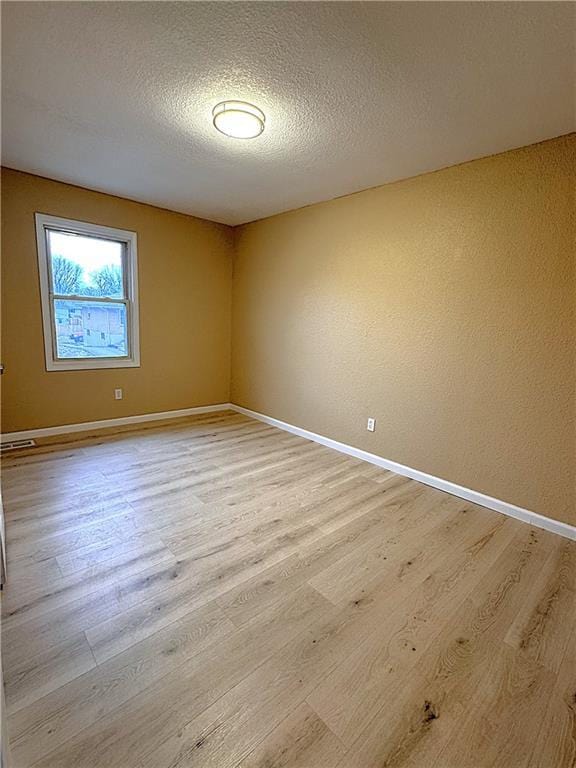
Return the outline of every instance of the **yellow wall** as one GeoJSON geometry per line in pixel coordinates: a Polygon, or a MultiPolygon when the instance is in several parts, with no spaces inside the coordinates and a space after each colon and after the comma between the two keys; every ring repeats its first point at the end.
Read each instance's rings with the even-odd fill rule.
{"type": "Polygon", "coordinates": [[[546,515],[576,524],[576,447],[575,443],[576,369],[574,171],[576,139],[570,136],[269,218],[237,229],[233,292],[233,327],[232,400],[239,404],[546,515]],[[366,418],[377,418],[376,433],[366,432],[366,418]]]}
{"type": "Polygon", "coordinates": [[[229,398],[230,308],[234,238],[232,397],[234,402],[543,514],[576,525],[576,300],[574,199],[576,136],[570,136],[280,215],[236,229],[14,171],[2,172],[2,290],[3,432],[226,402],[229,398]],[[36,211],[137,231],[138,235],[141,341],[141,369],[45,372],[34,222],[36,211]],[[375,434],[365,431],[368,415],[378,419],[375,434]],[[115,387],[124,388],[124,401],[113,400],[115,387]]]}
{"type": "Polygon", "coordinates": [[[7,368],[3,380],[2,428],[5,432],[219,403],[229,401],[230,333],[230,304],[232,257],[232,231],[229,227],[6,169],[2,170],[2,361],[7,368]],[[46,373],[44,353],[34,221],[35,211],[136,231],[138,236],[141,368],[46,373]],[[124,388],[124,400],[114,401],[115,387],[124,388]]]}

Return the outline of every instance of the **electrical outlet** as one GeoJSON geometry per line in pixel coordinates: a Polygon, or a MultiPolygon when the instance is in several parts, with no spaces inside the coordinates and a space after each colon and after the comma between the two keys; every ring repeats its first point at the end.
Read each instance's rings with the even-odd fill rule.
{"type": "Polygon", "coordinates": [[[373,418],[368,418],[367,425],[367,430],[371,432],[375,432],[375,419],[373,418]]]}
{"type": "Polygon", "coordinates": [[[122,400],[123,398],[123,390],[120,388],[118,388],[114,390],[114,396],[116,400],[122,400]]]}

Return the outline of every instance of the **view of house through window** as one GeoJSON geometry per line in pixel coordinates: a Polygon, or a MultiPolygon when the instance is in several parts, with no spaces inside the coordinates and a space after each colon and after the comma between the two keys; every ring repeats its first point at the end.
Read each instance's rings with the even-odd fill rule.
{"type": "Polygon", "coordinates": [[[55,297],[74,295],[74,299],[54,298],[54,308],[57,354],[61,358],[126,356],[128,352],[125,299],[122,252],[124,245],[120,242],[47,230],[53,293],[55,297]],[[106,298],[107,302],[95,302],[96,298],[106,298]],[[87,297],[81,300],[75,297],[87,297]]]}
{"type": "Polygon", "coordinates": [[[38,237],[47,369],[51,370],[96,367],[111,367],[139,365],[136,282],[136,237],[134,233],[86,223],[63,220],[37,213],[38,237]]]}
{"type": "Polygon", "coordinates": [[[64,301],[56,298],[55,303],[56,337],[57,351],[58,358],[95,357],[127,356],[126,312],[124,307],[107,304],[98,304],[79,301],[64,301]]]}

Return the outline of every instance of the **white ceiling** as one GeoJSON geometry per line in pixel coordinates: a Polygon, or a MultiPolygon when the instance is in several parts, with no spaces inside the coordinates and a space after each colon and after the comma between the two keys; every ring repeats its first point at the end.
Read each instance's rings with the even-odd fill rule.
{"type": "Polygon", "coordinates": [[[425,3],[237,2],[3,2],[2,7],[3,165],[231,224],[236,224],[566,133],[575,129],[575,4],[559,2],[425,3]],[[223,99],[247,99],[262,108],[267,115],[266,132],[252,141],[224,138],[211,124],[211,107],[223,99]]]}

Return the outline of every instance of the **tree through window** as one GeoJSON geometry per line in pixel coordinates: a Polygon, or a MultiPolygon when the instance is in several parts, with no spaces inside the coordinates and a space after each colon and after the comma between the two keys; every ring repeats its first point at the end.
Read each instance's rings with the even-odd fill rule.
{"type": "Polygon", "coordinates": [[[78,368],[133,366],[139,364],[138,343],[136,272],[136,237],[135,233],[36,214],[47,368],[51,370],[78,368]]]}

